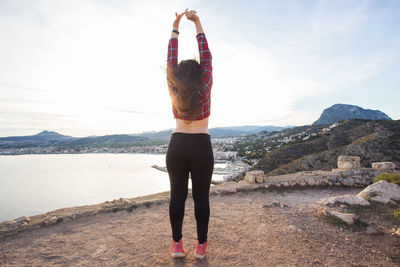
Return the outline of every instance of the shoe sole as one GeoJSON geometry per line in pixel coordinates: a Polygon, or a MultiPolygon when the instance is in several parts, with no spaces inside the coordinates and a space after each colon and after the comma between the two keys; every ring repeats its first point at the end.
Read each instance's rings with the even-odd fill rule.
{"type": "Polygon", "coordinates": [[[205,256],[206,255],[202,255],[195,253],[195,257],[199,259],[203,259],[205,256]]]}
{"type": "Polygon", "coordinates": [[[183,253],[178,252],[176,253],[172,253],[172,257],[175,258],[181,258],[185,257],[185,254],[183,253]]]}

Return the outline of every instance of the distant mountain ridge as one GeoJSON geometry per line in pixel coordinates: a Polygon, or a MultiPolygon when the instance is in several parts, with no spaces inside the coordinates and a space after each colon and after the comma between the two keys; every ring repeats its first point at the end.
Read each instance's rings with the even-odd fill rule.
{"type": "MultiPolygon", "coordinates": [[[[156,142],[166,142],[170,137],[174,129],[169,129],[167,130],[150,132],[146,132],[138,134],[119,134],[99,136],[78,137],[74,137],[60,134],[56,132],[45,130],[37,134],[28,136],[12,136],[0,138],[0,148],[17,148],[43,146],[61,146],[65,147],[84,146],[118,145],[135,144],[142,144],[156,142]]],[[[277,131],[290,127],[270,126],[234,126],[230,127],[224,127],[210,128],[209,131],[212,137],[217,137],[238,136],[251,134],[263,131],[277,131]]]]}
{"type": "Polygon", "coordinates": [[[324,110],[318,120],[311,125],[317,125],[332,124],[339,121],[350,119],[356,119],[379,120],[392,120],[391,118],[381,111],[377,110],[364,109],[358,106],[345,104],[336,104],[324,110]]]}

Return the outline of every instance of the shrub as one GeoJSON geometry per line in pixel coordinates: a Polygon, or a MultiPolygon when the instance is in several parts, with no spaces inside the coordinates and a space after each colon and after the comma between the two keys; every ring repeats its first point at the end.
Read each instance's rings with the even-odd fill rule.
{"type": "Polygon", "coordinates": [[[400,208],[399,208],[393,212],[394,217],[399,218],[400,218],[400,208]]]}
{"type": "Polygon", "coordinates": [[[131,205],[126,208],[127,212],[132,212],[134,208],[135,210],[137,207],[137,205],[133,204],[131,205]]]}
{"type": "Polygon", "coordinates": [[[383,180],[389,182],[397,184],[400,184],[400,174],[392,173],[382,173],[378,175],[374,180],[375,183],[383,180]]]}

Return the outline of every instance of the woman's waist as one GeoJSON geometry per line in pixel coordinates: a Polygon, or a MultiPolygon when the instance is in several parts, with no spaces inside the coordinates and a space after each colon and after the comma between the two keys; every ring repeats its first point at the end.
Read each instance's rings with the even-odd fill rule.
{"type": "Polygon", "coordinates": [[[191,133],[204,133],[209,134],[208,129],[208,118],[207,118],[200,120],[196,121],[186,122],[184,120],[176,119],[176,127],[174,131],[174,132],[191,133]]]}

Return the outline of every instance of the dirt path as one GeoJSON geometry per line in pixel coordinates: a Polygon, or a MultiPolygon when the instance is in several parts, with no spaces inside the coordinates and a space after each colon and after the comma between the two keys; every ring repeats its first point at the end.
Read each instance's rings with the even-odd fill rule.
{"type": "Polygon", "coordinates": [[[363,229],[359,231],[355,228],[338,226],[317,218],[315,214],[315,202],[325,197],[350,193],[356,194],[361,189],[347,188],[336,188],[332,189],[314,189],[294,190],[290,192],[266,191],[243,192],[227,195],[214,195],[210,197],[211,205],[211,216],[209,230],[209,238],[210,244],[207,257],[202,261],[195,259],[193,255],[196,238],[196,232],[192,199],[188,198],[183,230],[185,247],[188,255],[183,259],[173,260],[170,256],[170,229],[167,203],[147,207],[141,207],[131,212],[121,211],[113,213],[100,214],[33,230],[21,233],[14,237],[8,237],[0,241],[0,265],[31,266],[147,266],[151,265],[160,266],[325,266],[396,266],[400,264],[393,261],[392,248],[398,245],[398,241],[388,234],[374,235],[367,235],[363,229]],[[283,207],[270,204],[277,200],[283,207]]]}

